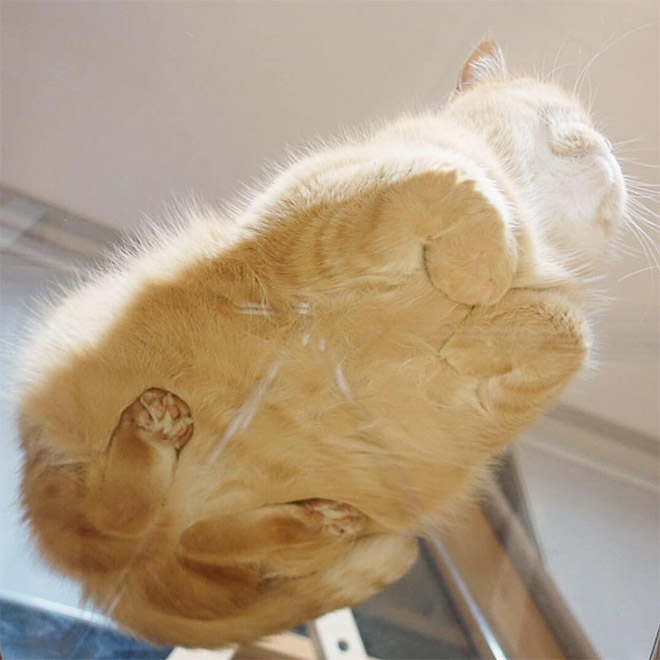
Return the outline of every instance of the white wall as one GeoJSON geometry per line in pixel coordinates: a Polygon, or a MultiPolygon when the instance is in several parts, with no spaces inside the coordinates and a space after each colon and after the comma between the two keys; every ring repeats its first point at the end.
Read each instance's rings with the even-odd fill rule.
{"type": "MultiPolygon", "coordinates": [[[[629,145],[634,156],[651,164],[658,162],[660,61],[658,41],[659,3],[651,2],[143,2],[2,2],[2,180],[8,185],[102,223],[119,227],[134,226],[144,214],[156,217],[173,197],[194,191],[213,203],[227,197],[261,173],[264,162],[281,157],[288,145],[299,145],[314,134],[327,135],[338,129],[441,100],[454,84],[459,66],[473,43],[491,27],[507,50],[512,68],[526,70],[567,65],[561,72],[569,81],[600,47],[634,29],[595,61],[587,78],[596,96],[593,110],[613,141],[640,140],[629,145]]],[[[651,434],[658,434],[658,273],[646,271],[621,282],[616,280],[648,264],[641,256],[614,266],[608,289],[616,301],[600,331],[603,347],[601,375],[572,389],[570,401],[590,411],[651,434]]],[[[625,165],[629,172],[658,181],[658,169],[625,165]]]]}
{"type": "MultiPolygon", "coordinates": [[[[133,225],[142,212],[157,213],[171,194],[194,190],[213,200],[221,200],[260,172],[264,160],[280,157],[286,144],[299,144],[310,136],[439,100],[454,85],[461,62],[483,32],[491,26],[506,48],[513,68],[552,67],[558,51],[557,65],[585,63],[608,39],[640,27],[596,61],[589,78],[597,92],[595,115],[608,122],[612,140],[642,139],[642,147],[658,146],[658,5],[654,2],[237,2],[58,2],[3,2],[2,89],[3,180],[90,218],[116,226],[133,225]]],[[[570,66],[564,72],[572,81],[576,68],[570,66]]]]}
{"type": "Polygon", "coordinates": [[[637,478],[605,463],[589,460],[589,456],[578,457],[570,450],[556,450],[553,434],[547,435],[542,426],[526,433],[516,445],[516,457],[525,489],[525,501],[532,520],[547,570],[600,657],[606,660],[641,660],[649,657],[660,617],[660,566],[658,560],[660,548],[660,494],[656,473],[651,480],[637,478]]]}

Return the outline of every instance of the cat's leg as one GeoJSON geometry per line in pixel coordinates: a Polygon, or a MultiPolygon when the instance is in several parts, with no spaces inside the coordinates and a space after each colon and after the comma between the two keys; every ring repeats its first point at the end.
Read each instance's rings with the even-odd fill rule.
{"type": "Polygon", "coordinates": [[[155,568],[157,579],[145,579],[144,591],[152,606],[159,610],[178,614],[195,619],[207,619],[232,616],[272,586],[274,578],[301,578],[326,569],[348,552],[365,528],[366,521],[359,511],[343,503],[317,499],[288,504],[270,505],[238,514],[224,515],[199,520],[183,532],[172,561],[155,568]]]}
{"type": "Polygon", "coordinates": [[[192,436],[193,424],[190,411],[186,403],[172,393],[158,388],[150,388],[144,392],[123,411],[118,424],[112,434],[105,458],[105,463],[98,486],[89,493],[88,502],[89,516],[98,528],[112,535],[125,536],[139,536],[156,513],[172,481],[178,454],[192,436]]]}
{"type": "Polygon", "coordinates": [[[499,301],[510,287],[517,267],[517,250],[509,205],[502,194],[480,168],[464,166],[456,168],[432,168],[410,176],[394,185],[386,194],[387,203],[382,207],[380,221],[391,225],[400,222],[413,229],[422,246],[424,267],[432,284],[456,302],[472,305],[490,305],[499,301]]]}
{"type": "Polygon", "coordinates": [[[433,285],[454,301],[471,305],[496,303],[510,287],[517,268],[517,247],[512,206],[483,167],[459,155],[440,148],[418,148],[406,144],[383,152],[365,147],[356,149],[346,164],[328,163],[332,173],[316,177],[305,186],[305,171],[300,171],[300,181],[279,193],[288,202],[286,222],[278,223],[275,231],[265,234],[264,256],[278,277],[278,285],[295,286],[302,294],[307,290],[333,290],[351,283],[377,283],[396,284],[415,273],[425,273],[433,285]]]}
{"type": "Polygon", "coordinates": [[[261,566],[264,572],[269,575],[288,576],[305,574],[341,553],[346,541],[350,541],[370,530],[370,521],[359,511],[350,505],[335,501],[320,499],[311,499],[295,503],[265,506],[255,510],[200,520],[185,530],[181,536],[177,552],[182,559],[209,565],[255,564],[261,566]]]}
{"type": "Polygon", "coordinates": [[[450,367],[462,374],[476,378],[476,392],[484,423],[484,435],[490,438],[495,446],[500,445],[536,418],[552,401],[583,366],[588,352],[589,340],[588,328],[576,305],[559,292],[521,289],[510,291],[498,305],[488,308],[475,308],[465,322],[441,348],[440,355],[450,367]]]}
{"type": "MultiPolygon", "coordinates": [[[[146,613],[162,612],[183,617],[185,630],[207,620],[212,625],[215,636],[206,638],[204,645],[215,646],[230,639],[241,640],[239,630],[248,630],[245,641],[256,634],[255,622],[260,622],[261,635],[265,630],[265,621],[271,621],[270,627],[272,631],[298,625],[332,610],[357,604],[403,576],[411,567],[417,557],[417,543],[413,536],[373,534],[337,546],[339,552],[324,565],[319,565],[302,574],[265,574],[252,563],[215,565],[196,562],[180,557],[174,562],[163,565],[159,573],[143,572],[137,577],[145,584],[141,592],[145,599],[125,599],[115,612],[128,621],[139,619],[140,612],[128,612],[137,605],[146,613]]],[[[200,645],[202,637],[195,635],[190,643],[200,645]]],[[[325,548],[315,545],[315,553],[322,553],[325,548]]]]}

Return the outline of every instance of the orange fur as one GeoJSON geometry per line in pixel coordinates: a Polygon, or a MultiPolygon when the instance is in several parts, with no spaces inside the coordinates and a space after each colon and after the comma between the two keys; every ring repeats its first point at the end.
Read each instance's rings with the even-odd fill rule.
{"type": "Polygon", "coordinates": [[[620,174],[578,103],[556,88],[532,80],[508,78],[497,45],[484,41],[472,55],[460,77],[460,90],[440,113],[402,119],[370,135],[308,156],[289,168],[231,221],[198,212],[188,227],[76,291],[59,304],[25,351],[21,396],[21,423],[25,463],[22,499],[40,549],[55,566],[80,579],[92,600],[138,634],[159,641],[199,647],[247,641],[366,598],[406,573],[416,555],[414,536],[446,519],[468,498],[493,455],[542,412],[584,363],[590,339],[583,311],[586,279],[605,252],[626,201],[620,174]],[[148,392],[156,403],[172,391],[175,417],[169,427],[146,415],[148,392]],[[571,115],[571,135],[583,135],[568,141],[553,107],[571,115]]]}

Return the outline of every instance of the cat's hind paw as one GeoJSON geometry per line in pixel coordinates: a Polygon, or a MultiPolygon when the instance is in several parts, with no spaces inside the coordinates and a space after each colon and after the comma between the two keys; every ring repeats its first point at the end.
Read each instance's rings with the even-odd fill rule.
{"type": "Polygon", "coordinates": [[[180,450],[186,444],[192,435],[194,427],[190,409],[184,401],[171,392],[158,388],[149,388],[142,393],[127,410],[143,439],[168,445],[180,450]]]}
{"type": "Polygon", "coordinates": [[[318,522],[324,530],[336,536],[349,535],[355,535],[362,531],[364,527],[366,519],[362,513],[348,504],[331,500],[317,498],[303,501],[301,504],[311,516],[314,520],[318,522]]]}
{"type": "Polygon", "coordinates": [[[553,383],[573,375],[583,365],[590,341],[587,326],[578,309],[561,295],[551,291],[513,290],[495,307],[473,311],[466,323],[451,336],[439,351],[439,356],[460,373],[479,378],[493,378],[517,373],[529,386],[534,381],[538,386],[545,381],[553,383]]]}
{"type": "Polygon", "coordinates": [[[94,495],[88,499],[88,518],[97,528],[110,535],[125,537],[138,537],[143,535],[162,505],[172,481],[178,457],[178,451],[190,440],[194,429],[190,410],[187,404],[171,392],[157,388],[148,388],[122,411],[118,424],[112,433],[99,473],[101,478],[94,495]]]}

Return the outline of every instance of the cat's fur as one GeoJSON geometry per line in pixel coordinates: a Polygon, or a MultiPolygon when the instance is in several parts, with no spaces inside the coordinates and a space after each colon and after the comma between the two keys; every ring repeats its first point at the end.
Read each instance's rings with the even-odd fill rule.
{"type": "Polygon", "coordinates": [[[445,519],[468,496],[491,457],[539,414],[583,365],[590,341],[582,310],[587,282],[604,256],[623,215],[625,191],[619,167],[578,101],[554,85],[508,75],[496,43],[484,40],[461,71],[458,90],[441,111],[404,118],[366,136],[307,156],[280,175],[237,216],[228,220],[199,212],[185,229],[63,299],[34,336],[22,360],[20,421],[25,455],[23,501],[39,547],[52,564],[80,580],[93,601],[136,632],[153,640],[200,647],[243,642],[364,599],[405,574],[416,556],[415,535],[445,519]]]}

